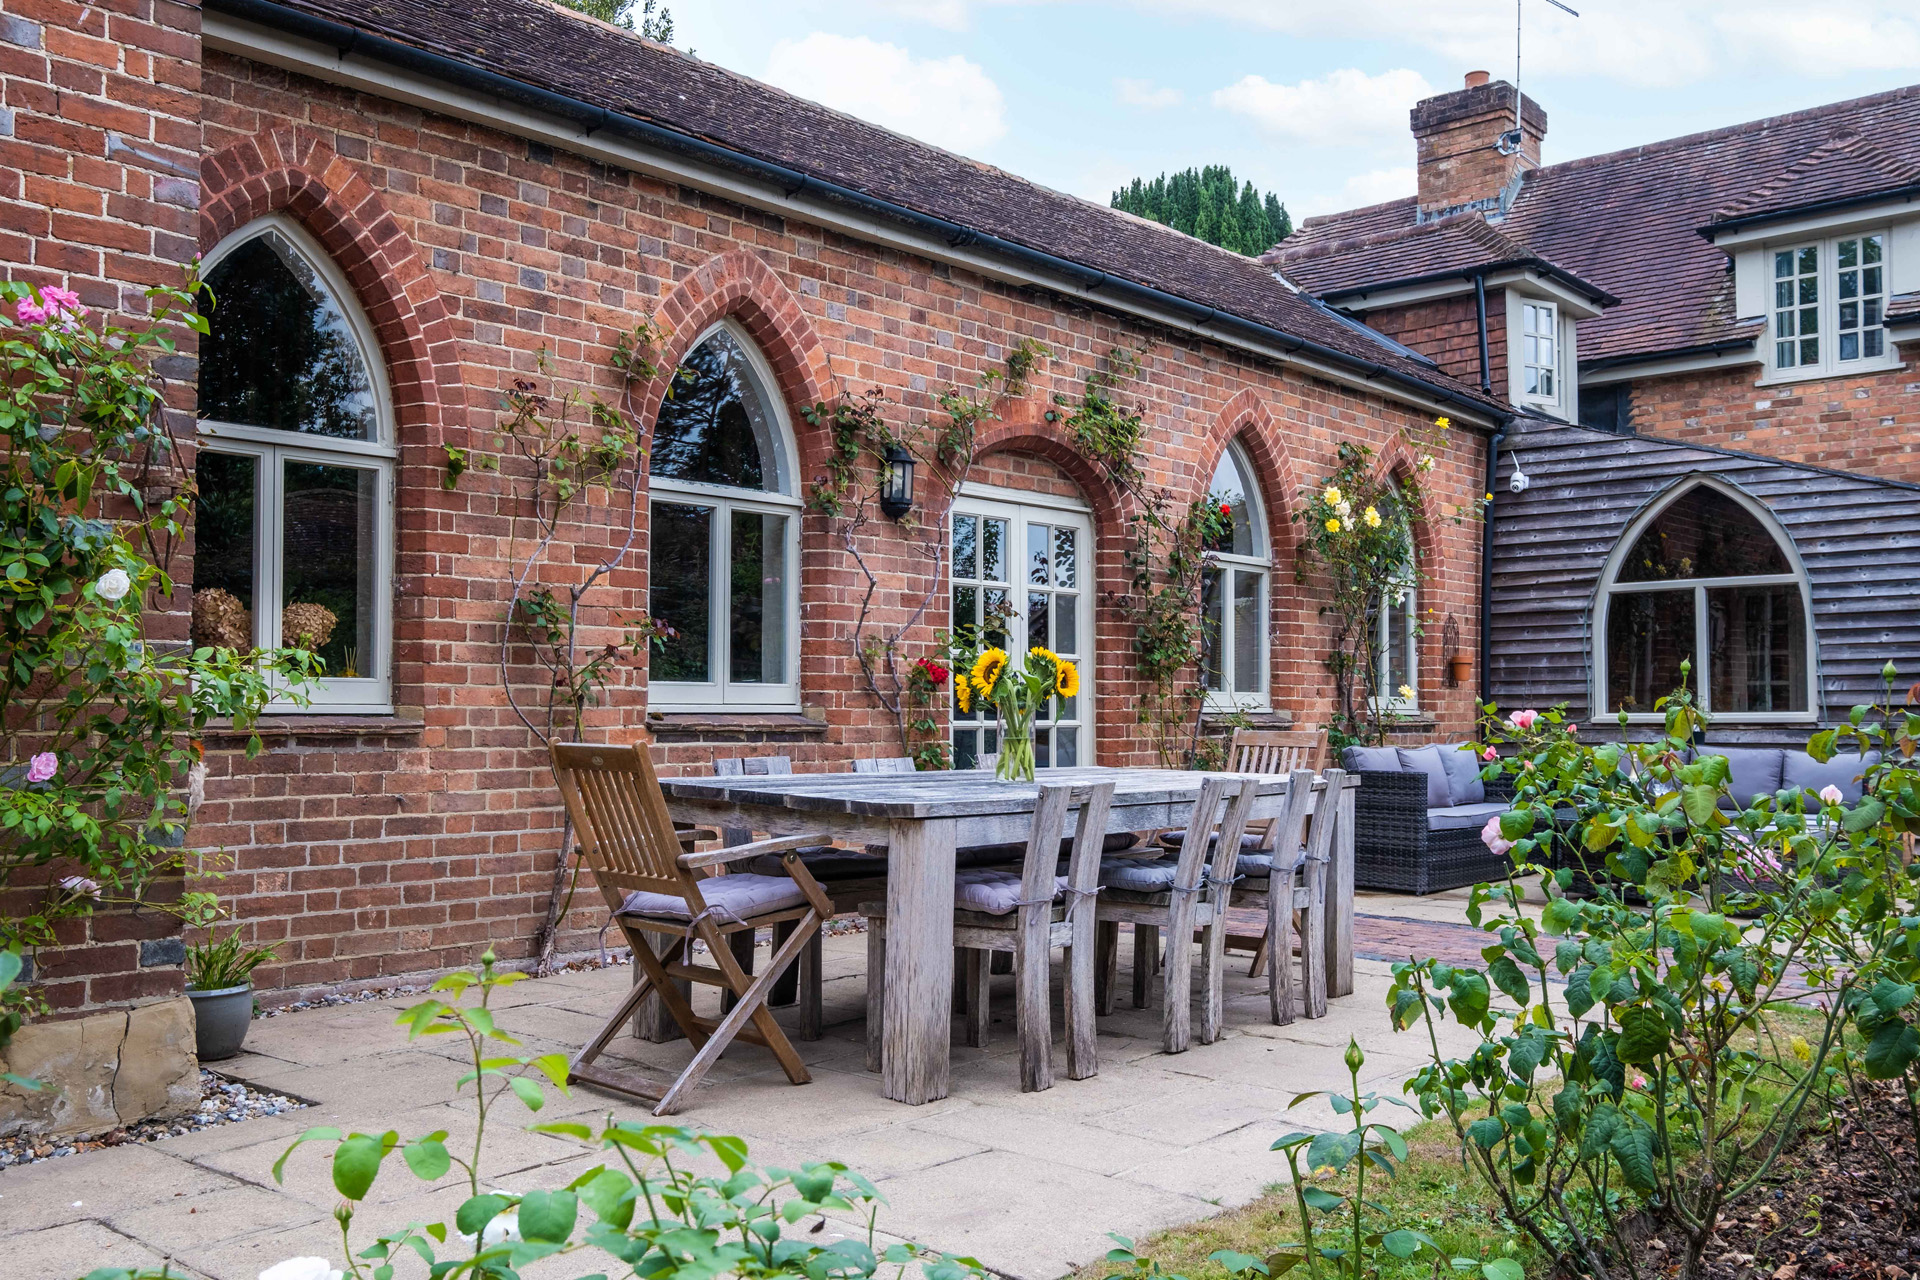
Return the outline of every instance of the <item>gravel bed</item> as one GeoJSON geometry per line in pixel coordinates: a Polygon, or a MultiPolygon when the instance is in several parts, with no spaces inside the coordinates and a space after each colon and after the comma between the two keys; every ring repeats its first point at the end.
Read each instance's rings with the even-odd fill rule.
{"type": "Polygon", "coordinates": [[[26,1165],[103,1147],[152,1142],[263,1116],[277,1115],[309,1106],[307,1102],[226,1079],[203,1067],[200,1072],[202,1099],[196,1111],[180,1118],[147,1120],[90,1137],[74,1138],[17,1137],[0,1139],[0,1169],[26,1165]]]}

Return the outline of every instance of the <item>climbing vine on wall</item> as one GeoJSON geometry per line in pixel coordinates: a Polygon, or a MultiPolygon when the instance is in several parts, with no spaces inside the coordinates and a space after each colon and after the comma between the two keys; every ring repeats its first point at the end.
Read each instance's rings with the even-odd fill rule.
{"type": "Polygon", "coordinates": [[[943,641],[929,654],[912,654],[907,646],[945,584],[952,506],[971,467],[980,424],[998,418],[1000,405],[1026,394],[1031,376],[1051,353],[1043,344],[1025,339],[1011,350],[1001,367],[986,369],[971,387],[951,386],[934,395],[936,411],[896,427],[887,414],[894,402],[879,388],[804,407],[802,417],[829,437],[826,469],[810,486],[808,505],[833,521],[842,546],[864,580],[852,641],[864,688],[893,718],[902,748],[923,770],[949,767],[948,750],[936,710],[947,669],[936,660],[947,652],[943,641]],[[879,498],[889,450],[904,449],[915,461],[917,481],[925,479],[913,511],[899,521],[928,563],[927,587],[904,618],[894,625],[877,625],[872,614],[883,583],[861,542],[879,498]]]}

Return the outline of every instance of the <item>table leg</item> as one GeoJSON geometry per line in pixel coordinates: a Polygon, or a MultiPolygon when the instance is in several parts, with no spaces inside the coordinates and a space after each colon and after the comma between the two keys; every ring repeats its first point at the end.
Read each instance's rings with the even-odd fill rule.
{"type": "Polygon", "coordinates": [[[890,1099],[918,1105],[948,1096],[951,1001],[953,978],[953,928],[956,827],[952,819],[894,820],[889,836],[888,899],[882,1059],[883,1093],[890,1099]]]}
{"type": "Polygon", "coordinates": [[[1332,845],[1332,865],[1327,868],[1326,891],[1326,959],[1327,993],[1330,997],[1350,995],[1354,989],[1354,959],[1353,950],[1355,914],[1354,790],[1342,788],[1338,803],[1338,821],[1332,845]]]}

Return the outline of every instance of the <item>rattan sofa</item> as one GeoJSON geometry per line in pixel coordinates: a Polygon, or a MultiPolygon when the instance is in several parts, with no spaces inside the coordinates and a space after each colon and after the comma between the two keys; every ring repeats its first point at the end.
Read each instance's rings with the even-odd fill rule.
{"type": "Polygon", "coordinates": [[[1355,884],[1359,888],[1426,894],[1503,878],[1512,864],[1504,854],[1494,854],[1480,838],[1487,819],[1503,811],[1514,795],[1511,782],[1503,778],[1483,784],[1487,798],[1479,803],[1429,807],[1427,775],[1418,771],[1362,769],[1353,774],[1361,779],[1354,810],[1355,884]]]}

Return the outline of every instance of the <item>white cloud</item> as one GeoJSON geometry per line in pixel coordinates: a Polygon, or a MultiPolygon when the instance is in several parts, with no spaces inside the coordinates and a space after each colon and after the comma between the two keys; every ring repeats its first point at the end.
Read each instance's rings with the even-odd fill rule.
{"type": "Polygon", "coordinates": [[[1373,75],[1349,67],[1297,84],[1275,84],[1258,75],[1249,75],[1211,95],[1215,106],[1246,117],[1271,136],[1317,143],[1350,144],[1406,136],[1409,108],[1435,91],[1420,73],[1402,68],[1373,75]]]}
{"type": "Polygon", "coordinates": [[[790,92],[913,137],[966,154],[978,153],[1006,134],[1005,105],[999,88],[980,66],[957,54],[942,58],[916,58],[906,49],[869,39],[815,32],[799,40],[780,40],[770,54],[764,78],[790,92]]]}
{"type": "Polygon", "coordinates": [[[868,0],[871,7],[895,16],[916,19],[946,30],[958,31],[968,28],[970,15],[968,0],[868,0]]]}
{"type": "Polygon", "coordinates": [[[1180,105],[1183,100],[1181,91],[1171,87],[1156,87],[1151,81],[1144,79],[1118,78],[1114,82],[1118,99],[1124,105],[1153,109],[1163,109],[1180,105]]]}

